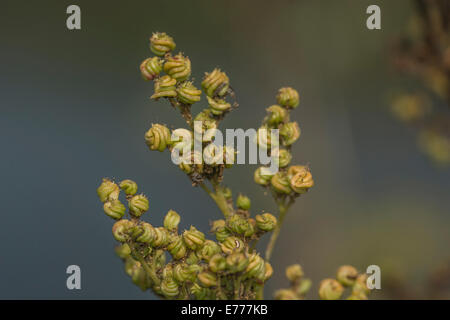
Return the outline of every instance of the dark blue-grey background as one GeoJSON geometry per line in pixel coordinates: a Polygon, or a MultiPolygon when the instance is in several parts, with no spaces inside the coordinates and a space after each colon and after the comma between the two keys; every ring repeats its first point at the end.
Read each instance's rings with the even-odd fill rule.
{"type": "MultiPolygon", "coordinates": [[[[387,96],[390,92],[417,87],[417,83],[396,74],[389,66],[387,47],[392,37],[404,31],[411,12],[410,1],[329,1],[69,1],[2,1],[0,25],[0,97],[1,193],[0,252],[0,298],[153,298],[147,293],[141,293],[124,273],[122,263],[113,253],[112,222],[103,213],[95,191],[103,176],[135,180],[150,199],[149,222],[158,225],[169,208],[182,214],[182,228],[193,224],[206,232],[210,220],[220,218],[220,213],[202,190],[193,188],[183,173],[170,163],[168,153],[149,152],[142,137],[152,123],[162,122],[174,128],[184,123],[166,103],[149,101],[153,86],[141,80],[138,68],[141,61],[150,55],[147,38],[155,31],[165,31],[174,37],[179,50],[190,56],[197,85],[204,72],[218,66],[227,72],[236,91],[240,108],[228,116],[223,125],[230,128],[254,128],[258,126],[279,87],[288,85],[299,89],[302,105],[292,113],[302,128],[302,135],[294,150],[296,161],[310,164],[316,183],[314,189],[296,204],[287,219],[273,257],[275,274],[265,290],[268,298],[275,289],[287,285],[283,270],[288,264],[300,262],[317,287],[319,280],[332,275],[340,264],[349,263],[363,270],[370,264],[379,264],[383,270],[399,274],[418,290],[431,270],[448,257],[449,231],[449,170],[434,167],[418,150],[414,132],[390,117],[387,96]],[[365,28],[366,9],[369,4],[380,4],[382,11],[382,30],[370,31],[365,28]],[[67,291],[65,268],[71,264],[80,265],[82,272],[82,291],[67,291]],[[66,30],[66,6],[79,4],[82,11],[82,31],[66,30]]],[[[275,208],[273,202],[252,181],[254,166],[238,166],[226,174],[226,181],[235,193],[244,192],[252,198],[254,214],[275,208]]],[[[316,298],[316,286],[309,297],[316,298]]]]}

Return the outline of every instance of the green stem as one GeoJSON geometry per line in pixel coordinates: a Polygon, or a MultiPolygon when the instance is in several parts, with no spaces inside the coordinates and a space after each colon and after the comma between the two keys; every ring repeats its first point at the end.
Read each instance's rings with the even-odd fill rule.
{"type": "Polygon", "coordinates": [[[199,183],[200,187],[214,200],[221,211],[224,215],[226,217],[230,216],[232,213],[225,197],[223,191],[218,184],[214,185],[214,191],[216,192],[212,192],[204,183],[199,183]]]}
{"type": "Polygon", "coordinates": [[[287,204],[281,203],[279,203],[279,215],[277,224],[272,234],[266,249],[266,252],[265,257],[267,261],[269,261],[273,252],[275,245],[275,244],[277,240],[283,223],[288,210],[294,202],[295,201],[291,198],[287,204]]]}
{"type": "Polygon", "coordinates": [[[240,296],[241,276],[235,276],[234,281],[234,300],[239,300],[240,296]]]}
{"type": "Polygon", "coordinates": [[[129,243],[130,247],[133,251],[133,254],[138,260],[144,269],[144,270],[151,279],[154,285],[160,285],[161,280],[157,277],[156,273],[153,268],[148,265],[144,258],[135,247],[132,243],[129,243]]]}

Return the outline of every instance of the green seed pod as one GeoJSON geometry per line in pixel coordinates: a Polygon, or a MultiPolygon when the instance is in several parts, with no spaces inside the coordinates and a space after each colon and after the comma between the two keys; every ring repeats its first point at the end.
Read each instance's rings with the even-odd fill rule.
{"type": "Polygon", "coordinates": [[[163,56],[167,53],[175,49],[176,45],[172,37],[168,36],[166,33],[162,33],[156,32],[158,33],[153,33],[152,37],[150,39],[150,48],[153,53],[159,56],[163,56]]]}
{"type": "Polygon", "coordinates": [[[151,287],[151,283],[152,284],[150,279],[147,275],[145,271],[140,264],[141,263],[138,263],[132,268],[131,273],[131,278],[134,284],[135,284],[143,291],[144,291],[151,287]]]}
{"type": "Polygon", "coordinates": [[[286,149],[279,149],[279,152],[277,160],[279,167],[283,168],[287,166],[288,166],[292,159],[292,156],[290,152],[286,149]]]}
{"type": "Polygon", "coordinates": [[[266,109],[266,110],[268,114],[265,118],[264,121],[266,123],[270,126],[276,126],[281,123],[286,122],[289,120],[289,115],[287,111],[283,108],[278,105],[273,105],[266,109]]]}
{"type": "Polygon", "coordinates": [[[217,284],[217,278],[215,274],[209,271],[202,271],[204,272],[200,272],[197,277],[199,280],[202,286],[206,287],[210,287],[218,285],[217,284]]]}
{"type": "Polygon", "coordinates": [[[137,184],[133,181],[128,179],[121,181],[119,185],[122,190],[124,191],[126,195],[133,195],[137,193],[138,188],[137,184]]]}
{"type": "Polygon", "coordinates": [[[129,238],[129,233],[130,229],[132,226],[132,222],[128,220],[124,219],[118,221],[113,225],[112,230],[113,235],[116,240],[120,242],[126,242],[129,238]]]}
{"type": "Polygon", "coordinates": [[[154,252],[153,257],[154,265],[156,269],[160,269],[165,265],[166,261],[166,255],[164,250],[163,249],[159,249],[155,251],[154,252]]]}
{"type": "Polygon", "coordinates": [[[215,242],[211,240],[206,240],[201,248],[197,253],[198,256],[202,259],[206,261],[209,261],[212,256],[220,252],[221,252],[220,246],[215,242]]]}
{"type": "Polygon", "coordinates": [[[130,210],[130,214],[131,214],[136,217],[139,217],[145,212],[149,209],[149,202],[146,196],[142,195],[136,195],[132,197],[129,201],[128,205],[130,210]]]}
{"type": "Polygon", "coordinates": [[[215,232],[216,239],[220,242],[222,242],[226,240],[227,238],[231,236],[231,233],[227,227],[218,227],[216,231],[215,232]]]}
{"type": "Polygon", "coordinates": [[[298,92],[294,89],[290,87],[283,87],[285,88],[280,88],[277,95],[277,103],[284,107],[288,109],[292,109],[297,107],[299,103],[299,96],[298,92]]]}
{"type": "Polygon", "coordinates": [[[222,271],[226,268],[226,259],[220,254],[214,254],[209,261],[209,267],[212,272],[216,273],[222,271]]]}
{"type": "Polygon", "coordinates": [[[292,166],[289,168],[287,173],[291,189],[295,192],[299,194],[305,193],[314,186],[314,181],[311,172],[307,166],[302,166],[298,165],[296,166],[292,166]]]}
{"type": "Polygon", "coordinates": [[[201,287],[199,284],[195,283],[189,288],[189,292],[194,295],[197,300],[205,300],[209,299],[210,294],[210,290],[206,288],[201,287]]]}
{"type": "Polygon", "coordinates": [[[234,232],[241,235],[247,236],[251,236],[254,232],[255,231],[253,225],[245,218],[237,214],[234,214],[229,218],[227,222],[230,229],[234,232]]]}
{"type": "Polygon", "coordinates": [[[157,150],[161,152],[165,150],[171,143],[171,133],[169,129],[165,126],[160,124],[152,124],[152,127],[147,131],[145,135],[145,139],[146,143],[151,150],[157,150]]]}
{"type": "Polygon", "coordinates": [[[190,266],[186,264],[176,264],[173,270],[173,276],[176,281],[180,284],[185,283],[183,282],[189,281],[194,282],[196,279],[198,270],[197,266],[190,266]]]}
{"type": "Polygon", "coordinates": [[[344,288],[339,282],[334,279],[329,278],[327,279],[322,280],[319,286],[319,295],[322,300],[337,300],[341,297],[344,290],[344,288]]]}
{"type": "MultiPolygon", "coordinates": [[[[277,147],[279,144],[279,142],[275,140],[276,141],[272,141],[272,133],[270,128],[269,128],[265,125],[263,125],[263,126],[259,128],[257,132],[256,141],[259,147],[265,149],[269,149],[273,147],[277,147]]],[[[280,129],[280,133],[281,135],[281,131],[280,129]]]]}
{"type": "Polygon", "coordinates": [[[190,265],[194,265],[198,263],[200,259],[197,255],[196,252],[191,251],[188,255],[185,261],[186,261],[186,263],[190,265]]]}
{"type": "Polygon", "coordinates": [[[105,213],[110,217],[116,220],[117,220],[123,217],[126,211],[126,207],[118,200],[113,200],[105,202],[103,208],[105,213]]]}
{"type": "Polygon", "coordinates": [[[226,226],[226,224],[225,220],[221,219],[217,219],[219,220],[214,220],[212,223],[210,232],[211,231],[213,233],[217,231],[218,229],[226,226]]]}
{"type": "Polygon", "coordinates": [[[108,179],[104,178],[101,184],[97,189],[97,193],[101,201],[101,202],[105,202],[109,200],[117,200],[119,196],[120,191],[119,187],[115,183],[108,179]]]}
{"type": "Polygon", "coordinates": [[[180,217],[177,212],[173,211],[174,210],[169,210],[164,219],[164,227],[170,231],[176,231],[180,222],[180,217]]]}
{"type": "Polygon", "coordinates": [[[236,201],[236,206],[240,209],[245,210],[249,210],[251,206],[251,201],[247,196],[240,194],[239,194],[236,201]]]}
{"type": "Polygon", "coordinates": [[[229,86],[229,79],[226,74],[218,69],[214,69],[211,73],[205,73],[205,77],[204,77],[202,82],[202,86],[207,96],[211,97],[218,96],[220,97],[225,95],[227,93],[229,86]]]}
{"type": "Polygon", "coordinates": [[[284,124],[280,129],[279,133],[282,140],[283,145],[286,146],[292,145],[295,141],[297,141],[300,136],[301,132],[300,127],[299,127],[297,122],[291,122],[284,124]]]}
{"type": "Polygon", "coordinates": [[[155,233],[155,237],[151,244],[154,247],[162,247],[168,244],[170,237],[169,233],[166,229],[162,227],[157,227],[159,228],[154,228],[155,233]]]}
{"type": "Polygon", "coordinates": [[[226,254],[230,254],[233,252],[242,252],[244,248],[244,244],[242,240],[236,237],[231,236],[227,238],[220,244],[222,251],[226,254]]]}
{"type": "Polygon", "coordinates": [[[131,251],[131,250],[128,244],[126,243],[119,245],[115,247],[115,251],[118,256],[122,259],[126,259],[126,258],[130,257],[131,251]]]}
{"type": "Polygon", "coordinates": [[[179,289],[178,285],[171,276],[166,278],[165,277],[161,283],[161,291],[164,296],[168,299],[172,299],[179,295],[179,289]]]}
{"type": "Polygon", "coordinates": [[[273,188],[275,192],[282,194],[287,194],[291,193],[290,182],[285,172],[278,171],[272,178],[271,181],[272,188],[273,188]]]}
{"type": "Polygon", "coordinates": [[[224,146],[223,149],[223,156],[224,154],[223,160],[224,165],[225,163],[225,168],[231,168],[235,161],[236,152],[234,148],[230,146],[224,146]]]}
{"type": "Polygon", "coordinates": [[[254,176],[254,180],[257,184],[265,186],[269,184],[273,176],[274,175],[269,172],[268,168],[264,167],[259,167],[259,168],[255,170],[254,176]]]}
{"type": "Polygon", "coordinates": [[[342,285],[346,287],[354,285],[358,275],[357,269],[352,266],[348,265],[344,265],[339,268],[337,272],[337,276],[336,278],[342,285]]]}
{"type": "Polygon", "coordinates": [[[152,80],[158,76],[162,70],[162,62],[160,58],[158,57],[153,57],[145,60],[141,63],[140,68],[141,73],[144,80],[152,80]]]}
{"type": "Polygon", "coordinates": [[[261,230],[265,232],[269,232],[273,230],[277,224],[277,218],[271,214],[269,213],[264,213],[261,215],[256,215],[255,218],[256,222],[256,226],[261,230]]]}
{"type": "Polygon", "coordinates": [[[187,247],[193,250],[196,250],[202,247],[205,241],[205,235],[201,232],[197,230],[194,226],[191,226],[189,230],[186,230],[183,234],[183,238],[185,243],[187,247]]]}
{"type": "MultiPolygon", "coordinates": [[[[173,130],[172,135],[176,138],[177,136],[176,140],[171,141],[173,148],[174,149],[178,150],[181,156],[182,155],[188,157],[189,155],[190,154],[184,155],[183,154],[185,150],[192,151],[193,143],[193,135],[192,131],[183,128],[180,128],[173,130]]],[[[192,153],[191,151],[191,155],[192,157],[192,153]]],[[[196,156],[198,155],[193,155],[196,156]]]]}
{"type": "Polygon", "coordinates": [[[164,64],[163,68],[166,73],[172,78],[178,81],[184,81],[190,76],[191,72],[191,63],[189,58],[184,56],[180,53],[176,54],[178,55],[172,56],[168,56],[164,64]]]}
{"type": "Polygon", "coordinates": [[[178,260],[186,256],[187,250],[186,245],[185,245],[181,236],[173,236],[170,241],[170,243],[166,249],[170,252],[174,259],[178,260]]]}
{"type": "Polygon", "coordinates": [[[355,283],[353,284],[352,293],[354,293],[356,295],[368,295],[370,292],[370,290],[367,286],[367,278],[368,278],[367,274],[360,274],[356,279],[355,283]]]}
{"type": "Polygon", "coordinates": [[[136,237],[136,241],[138,242],[145,243],[151,243],[155,240],[156,236],[156,232],[152,225],[148,223],[144,222],[139,226],[140,232],[140,233],[138,237],[136,237]]]}
{"type": "Polygon", "coordinates": [[[285,272],[286,276],[289,280],[290,281],[295,283],[299,281],[304,275],[304,273],[302,268],[299,264],[295,264],[287,267],[285,272]]]}
{"type": "Polygon", "coordinates": [[[236,252],[227,256],[226,261],[226,266],[228,271],[232,273],[235,273],[240,272],[246,269],[249,263],[249,259],[246,258],[244,254],[236,252]]]}
{"type": "Polygon", "coordinates": [[[264,282],[271,278],[271,277],[273,274],[273,268],[269,262],[265,262],[265,267],[264,282]]]}
{"type": "Polygon", "coordinates": [[[190,105],[201,100],[201,90],[197,89],[193,84],[192,82],[183,82],[177,89],[177,93],[178,93],[177,97],[180,102],[185,104],[189,104],[190,105]]]}
{"type": "Polygon", "coordinates": [[[208,96],[207,97],[208,102],[211,112],[215,115],[221,115],[231,109],[231,104],[222,99],[217,99],[219,98],[214,99],[208,96]]]}
{"type": "Polygon", "coordinates": [[[249,263],[245,271],[245,275],[249,278],[256,278],[262,281],[264,280],[265,272],[265,261],[259,256],[260,255],[255,253],[249,256],[249,263]]]}
{"type": "Polygon", "coordinates": [[[173,264],[168,264],[163,268],[162,273],[162,278],[165,279],[169,278],[173,278],[173,264]]]}
{"type": "Polygon", "coordinates": [[[300,283],[295,290],[298,296],[303,296],[309,291],[312,286],[312,281],[309,279],[302,279],[300,283]]]}
{"type": "Polygon", "coordinates": [[[275,296],[274,294],[276,300],[298,300],[300,299],[293,290],[289,289],[280,289],[275,292],[275,296]]]}
{"type": "Polygon", "coordinates": [[[176,79],[174,79],[167,75],[165,75],[155,80],[154,87],[154,93],[150,98],[156,100],[163,97],[169,98],[178,96],[177,95],[176,88],[176,79]]]}
{"type": "Polygon", "coordinates": [[[217,121],[211,117],[211,113],[210,110],[206,109],[201,112],[195,117],[194,121],[201,121],[201,126],[194,126],[194,131],[196,135],[200,135],[201,133],[202,141],[205,142],[211,142],[216,132],[217,126],[217,121]]]}

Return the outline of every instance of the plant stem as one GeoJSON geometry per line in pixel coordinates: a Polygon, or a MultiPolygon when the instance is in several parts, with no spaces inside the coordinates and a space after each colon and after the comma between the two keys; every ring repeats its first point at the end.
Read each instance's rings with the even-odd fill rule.
{"type": "Polygon", "coordinates": [[[267,246],[266,251],[265,257],[267,261],[269,261],[271,257],[274,247],[280,232],[281,228],[282,225],[288,210],[293,203],[294,203],[294,199],[290,199],[288,203],[286,204],[280,202],[279,205],[279,215],[277,224],[272,234],[269,242],[267,246]]]}
{"type": "Polygon", "coordinates": [[[240,292],[241,278],[240,276],[235,276],[234,281],[234,300],[239,300],[240,296],[240,292]]]}
{"type": "Polygon", "coordinates": [[[203,182],[199,184],[202,189],[214,200],[221,211],[224,215],[226,217],[230,216],[232,213],[230,210],[228,203],[224,195],[222,190],[218,184],[214,186],[215,193],[214,191],[213,193],[203,182]]]}
{"type": "Polygon", "coordinates": [[[160,280],[157,276],[156,273],[153,268],[148,265],[144,258],[135,247],[134,245],[130,243],[130,247],[132,250],[134,255],[138,260],[144,269],[144,270],[151,279],[154,284],[155,285],[159,285],[161,281],[160,280]]]}

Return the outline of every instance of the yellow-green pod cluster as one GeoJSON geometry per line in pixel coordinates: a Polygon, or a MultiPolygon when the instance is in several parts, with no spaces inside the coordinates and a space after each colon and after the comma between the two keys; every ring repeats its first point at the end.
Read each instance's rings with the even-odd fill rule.
{"type": "Polygon", "coordinates": [[[196,126],[194,127],[194,131],[197,135],[201,134],[203,143],[204,142],[208,142],[212,141],[213,137],[216,132],[217,125],[217,121],[211,117],[211,111],[208,109],[206,109],[201,112],[197,114],[194,120],[197,121],[201,121],[201,127],[199,128],[196,126]]]}
{"type": "Polygon", "coordinates": [[[188,104],[192,104],[201,100],[201,90],[197,89],[193,84],[192,82],[184,82],[176,89],[178,94],[177,98],[181,103],[188,104]]]}
{"type": "Polygon", "coordinates": [[[170,243],[167,248],[169,252],[170,252],[174,259],[178,260],[184,257],[186,257],[185,256],[187,252],[187,248],[181,236],[173,236],[170,243]]]}
{"type": "Polygon", "coordinates": [[[235,233],[246,236],[247,237],[251,236],[255,231],[253,226],[249,221],[249,220],[237,214],[234,214],[229,218],[227,222],[230,229],[235,233]]]}
{"type": "Polygon", "coordinates": [[[126,195],[135,195],[137,192],[138,188],[137,183],[131,180],[127,179],[120,182],[119,187],[124,191],[126,195]]]}
{"type": "Polygon", "coordinates": [[[247,196],[240,194],[239,194],[236,200],[236,206],[240,209],[245,210],[249,210],[251,206],[251,201],[247,196]]]}
{"type": "Polygon", "coordinates": [[[287,174],[289,180],[289,184],[292,190],[297,193],[300,194],[306,193],[308,190],[314,186],[314,181],[311,172],[307,166],[302,166],[298,165],[289,167],[287,174]]]}
{"type": "Polygon", "coordinates": [[[163,56],[167,53],[175,49],[176,45],[172,37],[169,36],[165,33],[155,32],[157,33],[153,33],[152,37],[150,39],[150,48],[153,53],[159,56],[163,56]]]}
{"type": "Polygon", "coordinates": [[[149,209],[149,202],[146,196],[144,195],[135,195],[129,200],[128,205],[130,210],[130,214],[131,214],[136,217],[139,217],[149,209]]]}
{"type": "Polygon", "coordinates": [[[286,109],[285,109],[278,105],[273,105],[269,107],[266,110],[268,114],[264,120],[268,125],[272,126],[276,126],[281,123],[287,122],[289,119],[289,114],[286,109]]]}
{"type": "Polygon", "coordinates": [[[120,190],[118,185],[112,181],[108,179],[104,178],[101,184],[97,189],[97,193],[101,201],[101,202],[105,202],[109,200],[117,200],[119,196],[120,190]]]}
{"type": "Polygon", "coordinates": [[[151,245],[154,247],[162,247],[166,245],[167,245],[170,240],[170,236],[168,230],[163,227],[157,227],[159,228],[154,228],[155,234],[154,240],[152,241],[151,245]]]}
{"type": "Polygon", "coordinates": [[[165,228],[170,231],[176,231],[180,222],[181,219],[178,213],[173,210],[169,210],[164,219],[164,223],[163,223],[165,228]]]}
{"type": "Polygon", "coordinates": [[[214,69],[211,73],[205,73],[205,77],[204,77],[202,82],[202,86],[207,96],[212,97],[218,96],[220,97],[226,95],[229,88],[229,79],[227,75],[223,72],[218,69],[214,69]]]}
{"type": "Polygon", "coordinates": [[[129,238],[129,232],[132,225],[131,221],[124,219],[118,221],[113,225],[112,230],[113,235],[116,240],[120,242],[126,242],[129,238]]]}
{"type": "Polygon", "coordinates": [[[168,98],[172,98],[177,96],[176,85],[177,82],[176,79],[172,78],[168,75],[165,75],[155,80],[154,89],[154,93],[150,98],[156,100],[163,97],[168,98]]]}
{"type": "Polygon", "coordinates": [[[196,250],[200,248],[204,243],[205,239],[205,235],[201,232],[197,230],[194,226],[191,226],[189,230],[187,230],[183,233],[183,237],[184,241],[185,242],[187,247],[193,250],[196,250]]]}
{"type": "Polygon", "coordinates": [[[156,236],[155,234],[155,230],[151,224],[144,222],[143,221],[139,228],[140,230],[140,234],[136,237],[136,241],[138,242],[145,243],[150,243],[154,240],[156,236]]]}
{"type": "Polygon", "coordinates": [[[180,53],[174,56],[169,56],[167,57],[163,67],[164,71],[172,78],[180,82],[186,80],[190,76],[191,72],[191,62],[189,58],[184,56],[180,53]]]}
{"type": "Polygon", "coordinates": [[[266,167],[260,167],[256,169],[254,175],[254,180],[257,184],[265,186],[269,184],[273,176],[266,167]]]}
{"type": "Polygon", "coordinates": [[[291,193],[290,182],[287,176],[286,172],[280,171],[279,170],[271,179],[271,185],[274,191],[281,194],[287,194],[291,193]]]}
{"type": "Polygon", "coordinates": [[[139,263],[135,263],[137,264],[132,268],[131,274],[131,278],[133,282],[134,283],[143,291],[144,291],[151,287],[152,284],[150,279],[143,268],[142,267],[139,263]]]}
{"type": "Polygon", "coordinates": [[[336,278],[342,285],[346,287],[354,285],[358,276],[358,271],[353,266],[347,265],[343,265],[345,266],[342,266],[338,269],[336,278]]]}
{"type": "Polygon", "coordinates": [[[289,165],[292,159],[292,156],[288,149],[279,149],[278,157],[277,159],[279,167],[283,168],[289,165]]]}
{"type": "Polygon", "coordinates": [[[227,238],[220,244],[222,251],[226,254],[230,254],[233,252],[242,252],[244,249],[244,244],[242,240],[236,237],[232,236],[231,236],[227,238]]]}
{"type": "Polygon", "coordinates": [[[243,253],[237,252],[233,252],[235,253],[232,253],[226,257],[226,267],[228,271],[232,273],[236,273],[241,272],[245,270],[249,264],[249,260],[243,253]]]}
{"type": "Polygon", "coordinates": [[[145,60],[141,63],[140,68],[141,74],[144,80],[152,80],[159,76],[159,75],[162,70],[162,60],[158,57],[153,57],[145,60]]]}
{"type": "Polygon", "coordinates": [[[265,261],[259,256],[260,255],[255,253],[249,256],[249,263],[245,271],[245,275],[250,278],[256,278],[262,281],[264,281],[265,273],[265,261]]]}
{"type": "Polygon", "coordinates": [[[105,202],[103,208],[105,213],[110,217],[116,220],[121,219],[124,215],[126,211],[126,207],[118,200],[113,200],[105,202]]]}
{"type": "Polygon", "coordinates": [[[179,295],[179,287],[175,280],[171,277],[165,277],[161,283],[161,291],[164,296],[169,299],[172,299],[179,295]]]}
{"type": "Polygon", "coordinates": [[[127,243],[123,243],[123,244],[116,246],[115,249],[116,254],[122,259],[125,259],[129,257],[131,253],[131,249],[127,243]]]}
{"type": "Polygon", "coordinates": [[[160,124],[153,124],[151,128],[147,131],[145,135],[145,139],[146,143],[151,150],[157,150],[161,152],[165,150],[171,143],[171,133],[169,129],[165,126],[160,124]]]}
{"type": "Polygon", "coordinates": [[[207,97],[208,102],[211,112],[215,115],[220,115],[230,110],[231,108],[231,104],[222,99],[214,99],[208,96],[207,97]]]}
{"type": "Polygon", "coordinates": [[[298,92],[294,89],[290,87],[284,87],[279,89],[276,99],[277,99],[277,103],[286,108],[291,109],[296,108],[299,104],[299,96],[298,92]]]}
{"type": "Polygon", "coordinates": [[[214,256],[216,254],[221,252],[221,249],[219,245],[215,242],[211,240],[206,240],[201,248],[197,253],[197,255],[201,258],[206,261],[209,261],[213,255],[214,256]]]}
{"type": "Polygon", "coordinates": [[[285,272],[286,276],[289,280],[290,281],[294,283],[298,282],[304,275],[304,273],[302,268],[299,264],[295,264],[287,267],[285,272]]]}
{"type": "Polygon", "coordinates": [[[326,300],[336,300],[340,299],[343,293],[344,289],[344,288],[339,282],[334,279],[329,278],[327,279],[322,280],[319,286],[319,295],[321,299],[326,300]]]}
{"type": "Polygon", "coordinates": [[[261,230],[265,232],[268,232],[273,230],[277,224],[277,219],[276,217],[269,213],[264,213],[261,215],[256,215],[255,218],[256,222],[256,226],[261,230]]]}
{"type": "Polygon", "coordinates": [[[202,271],[204,272],[200,272],[197,277],[200,282],[202,286],[206,287],[210,287],[218,285],[217,284],[217,278],[215,274],[209,271],[202,271]]]}
{"type": "Polygon", "coordinates": [[[210,270],[216,273],[219,272],[223,271],[226,267],[227,266],[226,259],[220,254],[216,254],[210,258],[209,262],[209,266],[210,270]]]}
{"type": "Polygon", "coordinates": [[[290,122],[285,124],[280,128],[279,134],[282,139],[283,146],[287,146],[291,145],[296,141],[297,141],[300,136],[301,132],[297,122],[290,122]]]}

